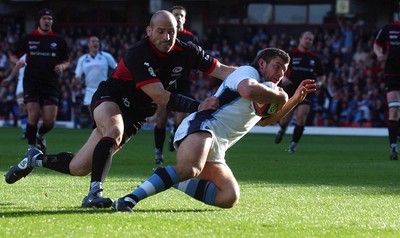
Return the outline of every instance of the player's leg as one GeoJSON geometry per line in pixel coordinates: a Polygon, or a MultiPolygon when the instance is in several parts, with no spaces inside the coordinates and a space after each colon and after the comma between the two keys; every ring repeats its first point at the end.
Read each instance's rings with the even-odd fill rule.
{"type": "Polygon", "coordinates": [[[310,105],[305,103],[298,105],[295,112],[296,122],[292,137],[292,140],[288,150],[289,153],[295,153],[296,149],[296,147],[302,136],[304,131],[305,126],[310,109],[310,105]]]}
{"type": "Polygon", "coordinates": [[[28,101],[26,105],[27,107],[28,118],[27,125],[27,135],[28,149],[35,148],[36,146],[36,135],[38,130],[38,126],[37,125],[39,120],[40,114],[40,106],[39,102],[33,101],[29,102],[28,101]]]}
{"type": "Polygon", "coordinates": [[[184,192],[188,195],[206,204],[215,206],[223,208],[230,208],[237,204],[239,200],[240,195],[240,191],[238,183],[231,170],[225,163],[211,162],[207,162],[203,169],[200,175],[196,178],[186,180],[174,185],[174,187],[184,192]]]}
{"type": "Polygon", "coordinates": [[[157,107],[156,116],[156,124],[154,130],[155,151],[155,165],[158,166],[162,166],[164,162],[163,150],[165,138],[166,138],[166,128],[168,120],[169,111],[165,108],[161,107],[157,107]]]}
{"type": "Polygon", "coordinates": [[[275,137],[275,143],[278,144],[282,141],[283,137],[286,132],[288,126],[291,121],[294,111],[295,110],[292,110],[284,117],[280,120],[278,124],[279,124],[280,128],[275,137]]]}
{"type": "MultiPolygon", "coordinates": [[[[92,132],[86,143],[82,147],[76,154],[69,152],[62,152],[55,154],[44,154],[39,150],[35,148],[27,152],[24,157],[23,160],[16,165],[12,166],[5,176],[6,182],[11,184],[26,176],[36,167],[44,167],[58,172],[75,176],[86,176],[91,172],[92,166],[92,158],[94,149],[96,145],[102,137],[102,135],[98,131],[96,127],[92,132]]],[[[106,166],[105,170],[109,171],[109,166],[106,166]]],[[[104,176],[101,181],[104,182],[104,176]]],[[[114,154],[118,151],[119,150],[115,150],[114,154]]]]}
{"type": "Polygon", "coordinates": [[[212,144],[212,138],[210,132],[197,132],[187,136],[181,143],[177,152],[176,166],[167,166],[164,168],[160,167],[156,169],[152,175],[131,193],[117,200],[113,204],[113,209],[117,211],[132,211],[132,208],[141,200],[166,190],[168,189],[177,183],[194,177],[199,176],[206,162],[207,156],[212,144]]]}
{"type": "Polygon", "coordinates": [[[56,104],[47,104],[42,107],[42,118],[43,122],[41,126],[39,127],[38,132],[36,136],[38,147],[43,153],[46,153],[47,145],[46,146],[45,134],[54,128],[55,122],[57,117],[58,107],[56,104]]]}
{"type": "Polygon", "coordinates": [[[114,154],[122,140],[124,129],[124,125],[121,111],[119,107],[116,103],[107,100],[96,107],[93,112],[93,116],[98,130],[102,136],[95,146],[93,152],[93,158],[91,174],[91,181],[88,195],[82,200],[82,207],[99,207],[99,208],[111,206],[112,200],[108,198],[103,198],[102,195],[103,188],[102,187],[102,181],[104,180],[104,176],[108,173],[109,166],[111,162],[113,153],[114,154]]]}
{"type": "Polygon", "coordinates": [[[388,125],[388,130],[389,142],[391,150],[390,160],[398,160],[398,155],[397,138],[399,134],[399,128],[398,130],[399,125],[400,113],[400,91],[391,91],[387,92],[387,98],[389,110],[388,125]]]}
{"type": "Polygon", "coordinates": [[[22,132],[22,139],[26,139],[27,138],[26,133],[27,122],[28,118],[27,114],[26,107],[23,101],[23,95],[24,94],[20,93],[18,94],[17,95],[17,99],[19,114],[20,124],[22,132]]]}
{"type": "Polygon", "coordinates": [[[175,112],[174,113],[174,123],[169,140],[169,151],[173,152],[175,149],[173,144],[174,138],[175,133],[177,129],[185,117],[189,115],[187,113],[175,112]]]}

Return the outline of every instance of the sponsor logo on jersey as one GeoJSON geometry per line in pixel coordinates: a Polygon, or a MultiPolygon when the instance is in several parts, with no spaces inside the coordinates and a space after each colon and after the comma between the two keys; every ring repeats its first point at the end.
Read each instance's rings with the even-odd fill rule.
{"type": "Polygon", "coordinates": [[[127,107],[129,108],[131,103],[130,102],[128,99],[129,98],[122,98],[123,104],[127,107]]]}
{"type": "Polygon", "coordinates": [[[178,66],[176,67],[171,71],[175,74],[180,73],[183,69],[184,68],[180,66],[178,66]]]}

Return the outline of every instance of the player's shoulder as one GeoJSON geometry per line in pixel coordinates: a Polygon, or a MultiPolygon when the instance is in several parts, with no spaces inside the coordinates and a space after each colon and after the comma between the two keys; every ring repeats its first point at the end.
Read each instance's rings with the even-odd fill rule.
{"type": "Polygon", "coordinates": [[[247,79],[255,79],[258,81],[260,81],[260,75],[256,68],[250,65],[245,65],[239,67],[229,75],[227,79],[225,81],[229,82],[231,80],[235,81],[239,81],[247,79]]]}
{"type": "Polygon", "coordinates": [[[110,57],[113,58],[113,56],[111,55],[112,54],[106,51],[100,51],[100,54],[106,57],[110,57]]]}

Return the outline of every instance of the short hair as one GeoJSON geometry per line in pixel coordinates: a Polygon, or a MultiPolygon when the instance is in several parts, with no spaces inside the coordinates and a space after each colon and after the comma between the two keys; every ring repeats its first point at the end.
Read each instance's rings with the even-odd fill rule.
{"type": "Polygon", "coordinates": [[[281,49],[277,48],[265,48],[261,50],[260,50],[257,55],[252,64],[250,64],[254,67],[258,68],[258,61],[259,59],[263,59],[268,63],[273,59],[278,57],[284,60],[285,63],[289,63],[290,61],[290,57],[288,53],[281,49]]]}
{"type": "Polygon", "coordinates": [[[169,11],[171,12],[176,9],[182,10],[186,12],[187,12],[186,8],[180,5],[176,5],[172,7],[171,7],[169,11]]]}
{"type": "Polygon", "coordinates": [[[150,20],[150,24],[149,24],[152,29],[154,26],[154,21],[160,16],[164,16],[169,18],[174,21],[176,21],[176,20],[172,13],[166,10],[159,10],[155,12],[152,16],[150,20]]]}
{"type": "Polygon", "coordinates": [[[42,8],[44,9],[39,10],[37,14],[37,20],[38,22],[41,18],[42,17],[46,15],[48,15],[52,17],[53,17],[53,13],[52,10],[51,10],[47,8],[42,8]]]}

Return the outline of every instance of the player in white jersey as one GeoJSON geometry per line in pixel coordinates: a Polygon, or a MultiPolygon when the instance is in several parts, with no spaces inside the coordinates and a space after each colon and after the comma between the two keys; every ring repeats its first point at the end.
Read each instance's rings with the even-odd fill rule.
{"type": "Polygon", "coordinates": [[[89,52],[81,56],[78,61],[75,71],[75,78],[79,80],[85,79],[84,105],[88,107],[89,112],[91,113],[90,106],[91,100],[94,93],[97,89],[100,82],[105,81],[108,77],[108,73],[110,69],[113,70],[117,67],[117,63],[111,54],[107,52],[100,50],[100,43],[99,38],[95,36],[91,36],[88,42],[88,46],[89,52]]]}
{"type": "Polygon", "coordinates": [[[238,183],[231,170],[225,160],[225,151],[251,130],[251,128],[258,123],[264,126],[277,121],[293,109],[298,103],[302,102],[308,93],[317,91],[314,80],[305,79],[299,86],[293,97],[288,100],[288,96],[281,88],[274,90],[261,83],[268,80],[277,85],[283,77],[287,69],[290,59],[289,55],[280,49],[272,48],[266,48],[259,52],[251,66],[241,66],[227,77],[221,85],[215,95],[219,100],[219,108],[214,110],[196,111],[182,121],[175,135],[174,144],[177,151],[176,164],[172,166],[160,167],[156,169],[152,175],[131,193],[115,201],[112,206],[114,210],[130,212],[139,201],[169,188],[173,186],[190,196],[207,204],[223,208],[232,208],[239,200],[240,193],[238,183]],[[269,117],[262,117],[257,115],[253,106],[253,102],[265,104],[267,103],[278,104],[278,110],[269,117]]]}
{"type": "Polygon", "coordinates": [[[18,81],[17,80],[16,92],[15,92],[18,105],[19,113],[20,124],[22,131],[22,139],[26,139],[27,114],[26,107],[24,103],[23,88],[23,82],[24,74],[26,63],[26,54],[24,54],[24,55],[20,57],[18,61],[16,63],[9,76],[2,81],[2,86],[4,86],[8,85],[10,81],[17,77],[18,81]]]}

